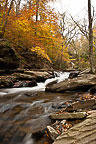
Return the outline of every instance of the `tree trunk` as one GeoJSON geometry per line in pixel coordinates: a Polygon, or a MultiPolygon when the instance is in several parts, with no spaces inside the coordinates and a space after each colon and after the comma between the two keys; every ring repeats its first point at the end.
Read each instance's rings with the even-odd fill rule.
{"type": "Polygon", "coordinates": [[[9,14],[11,10],[13,3],[14,0],[11,0],[11,2],[7,13],[6,16],[4,23],[4,24],[1,31],[2,31],[0,34],[0,38],[3,38],[4,36],[4,35],[6,28],[8,20],[9,14]]]}
{"type": "Polygon", "coordinates": [[[88,12],[89,26],[89,56],[90,68],[90,72],[93,73],[94,72],[93,59],[93,36],[92,23],[91,9],[91,0],[88,0],[88,12]]]}
{"type": "Polygon", "coordinates": [[[36,23],[38,21],[38,17],[39,9],[39,0],[36,0],[36,23]]]}
{"type": "Polygon", "coordinates": [[[21,0],[17,0],[16,7],[16,14],[18,17],[20,8],[21,0]]]}

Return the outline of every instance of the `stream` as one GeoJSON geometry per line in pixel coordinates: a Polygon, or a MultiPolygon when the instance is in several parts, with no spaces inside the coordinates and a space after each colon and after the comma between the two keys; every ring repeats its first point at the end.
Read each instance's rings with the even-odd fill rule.
{"type": "Polygon", "coordinates": [[[69,101],[75,100],[78,96],[78,93],[55,93],[45,92],[45,88],[47,84],[55,80],[59,82],[63,81],[63,80],[68,78],[69,74],[68,72],[63,72],[65,73],[58,72],[60,73],[56,73],[55,72],[56,76],[55,78],[48,79],[43,83],[38,83],[37,87],[27,88],[18,88],[4,89],[0,89],[0,144],[44,144],[46,141],[50,144],[52,142],[48,141],[47,141],[46,136],[44,131],[43,131],[46,127],[48,125],[52,123],[52,122],[49,117],[50,114],[59,110],[65,107],[65,103],[69,101]],[[42,131],[42,135],[40,131],[42,131]]]}

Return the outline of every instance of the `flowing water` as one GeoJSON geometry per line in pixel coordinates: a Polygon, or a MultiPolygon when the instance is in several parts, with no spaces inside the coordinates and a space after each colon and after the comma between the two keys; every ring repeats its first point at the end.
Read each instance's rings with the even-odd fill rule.
{"type": "Polygon", "coordinates": [[[63,80],[68,78],[69,74],[70,73],[56,73],[56,76],[57,77],[46,80],[45,83],[38,83],[38,86],[31,88],[21,88],[1,89],[0,92],[0,144],[44,144],[45,140],[46,142],[46,137],[43,133],[43,131],[46,127],[48,125],[52,123],[52,122],[49,117],[50,114],[64,107],[65,107],[65,103],[68,101],[73,100],[79,95],[76,93],[51,93],[45,92],[45,88],[47,84],[55,80],[57,80],[59,82],[63,80]],[[42,131],[42,135],[41,133],[40,131],[42,131]]]}

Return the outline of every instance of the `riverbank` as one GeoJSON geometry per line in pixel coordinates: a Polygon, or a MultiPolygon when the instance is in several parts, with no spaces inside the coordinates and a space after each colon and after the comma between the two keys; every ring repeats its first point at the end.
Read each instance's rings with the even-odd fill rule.
{"type": "Polygon", "coordinates": [[[96,142],[96,136],[95,138],[96,132],[96,110],[92,111],[90,111],[89,110],[88,115],[85,120],[80,123],[77,124],[71,128],[67,131],[63,133],[57,138],[53,144],[62,144],[66,143],[67,144],[75,144],[73,143],[80,144],[95,144],[96,142]]]}
{"type": "Polygon", "coordinates": [[[47,126],[47,130],[50,138],[54,141],[53,144],[61,144],[65,143],[68,144],[72,144],[76,143],[77,144],[81,143],[88,144],[86,143],[90,144],[94,143],[95,144],[96,140],[95,138],[96,130],[95,132],[96,122],[95,124],[96,118],[96,97],[95,95],[91,95],[88,93],[80,95],[79,96],[78,100],[75,100],[75,102],[67,103],[66,107],[55,113],[50,115],[50,118],[56,120],[56,122],[50,126],[47,126]]]}
{"type": "Polygon", "coordinates": [[[4,74],[6,75],[2,74],[0,77],[0,88],[13,88],[28,87],[32,87],[37,86],[38,81],[39,82],[43,82],[47,79],[49,78],[53,78],[54,76],[54,72],[52,71],[38,70],[40,71],[36,70],[30,70],[21,69],[17,70],[14,70],[10,75],[10,71],[9,74],[4,74]]]}
{"type": "Polygon", "coordinates": [[[70,78],[59,83],[52,83],[47,85],[46,87],[46,91],[61,93],[69,92],[70,93],[77,93],[81,91],[86,93],[78,95],[78,99],[75,99],[75,101],[71,101],[67,103],[65,103],[65,107],[59,111],[58,111],[55,113],[50,115],[51,120],[55,120],[55,123],[49,126],[47,126],[47,129],[49,137],[54,141],[53,144],[64,144],[62,143],[70,144],[77,143],[91,144],[96,142],[95,137],[96,132],[94,131],[95,123],[94,124],[96,113],[96,75],[94,74],[89,74],[89,72],[85,73],[86,72],[81,72],[73,78],[71,73],[71,78],[69,74],[69,76],[70,78]]]}
{"type": "MultiPolygon", "coordinates": [[[[71,74],[67,73],[60,73],[59,77],[57,72],[54,74],[58,76],[58,77],[46,80],[46,82],[44,83],[39,83],[41,87],[36,87],[17,88],[1,89],[0,92],[1,95],[0,100],[0,129],[2,133],[0,136],[2,144],[6,142],[9,144],[13,144],[22,143],[27,144],[25,143],[30,142],[34,144],[44,144],[47,142],[48,144],[52,144],[53,140],[49,140],[50,134],[45,132],[47,131],[48,126],[51,127],[55,128],[56,126],[55,132],[56,130],[57,135],[55,135],[54,142],[57,142],[57,136],[59,136],[70,130],[71,128],[75,126],[75,124],[80,123],[86,120],[89,112],[91,110],[95,110],[96,108],[96,99],[95,94],[88,93],[88,88],[86,92],[84,92],[76,91],[65,91],[61,93],[62,92],[46,92],[42,91],[42,85],[44,90],[46,85],[52,87],[54,84],[57,85],[61,83],[64,83],[76,81],[76,82],[81,79],[81,74],[76,72],[77,73],[73,72],[71,74]],[[56,125],[53,127],[54,123],[54,122],[56,118],[56,125]],[[10,133],[10,136],[7,135],[7,133],[10,133]],[[74,118],[74,113],[75,115],[75,121],[74,118]],[[68,76],[70,77],[68,80],[68,76]],[[35,88],[34,90],[32,89],[35,88]],[[61,119],[62,116],[62,121],[61,119]]],[[[50,75],[50,71],[49,70],[49,75],[46,75],[48,73],[37,71],[27,71],[25,74],[25,72],[20,75],[28,75],[29,72],[30,73],[30,77],[37,74],[39,77],[45,75],[45,78],[50,75]],[[44,73],[41,75],[39,74],[44,73]]],[[[93,74],[89,79],[93,83],[95,81],[94,76],[93,74]]],[[[84,73],[82,77],[87,74],[84,73]]],[[[92,89],[93,85],[92,84],[91,91],[92,93],[92,89]]],[[[20,74],[20,70],[18,73],[20,74]]],[[[95,90],[95,86],[94,84],[94,88],[95,90]]]]}
{"type": "Polygon", "coordinates": [[[13,45],[8,40],[4,39],[0,39],[0,88],[5,88],[22,87],[32,87],[37,85],[37,82],[44,82],[46,79],[54,76],[53,72],[52,63],[46,58],[39,55],[35,52],[33,52],[29,49],[23,49],[21,52],[21,50],[18,46],[18,48],[13,45]]]}

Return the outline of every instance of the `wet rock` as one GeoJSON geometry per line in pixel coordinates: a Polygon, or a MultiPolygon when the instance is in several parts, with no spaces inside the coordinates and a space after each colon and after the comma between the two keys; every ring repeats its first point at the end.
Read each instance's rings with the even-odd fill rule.
{"type": "Polygon", "coordinates": [[[24,79],[22,81],[20,80],[21,81],[17,80],[21,77],[17,78],[19,77],[15,75],[6,75],[4,76],[0,76],[0,88],[12,88],[12,87],[16,88],[21,87],[30,87],[37,86],[37,84],[36,79],[35,81],[32,77],[28,76],[29,77],[22,75],[24,76],[20,76],[23,77],[20,79],[24,79]],[[32,80],[29,80],[30,78],[32,80]],[[27,78],[28,80],[26,80],[27,78]]]}
{"type": "Polygon", "coordinates": [[[96,136],[95,138],[96,134],[96,111],[91,111],[89,116],[86,117],[88,118],[83,121],[75,125],[67,131],[63,133],[59,136],[58,136],[53,144],[66,144],[64,143],[69,144],[75,144],[73,143],[78,144],[84,144],[82,143],[87,144],[95,144],[96,142],[96,136]]]}
{"type": "Polygon", "coordinates": [[[53,104],[52,107],[52,108],[57,109],[65,108],[66,106],[66,104],[65,103],[61,104],[55,103],[57,104],[53,104]]]}
{"type": "Polygon", "coordinates": [[[16,73],[12,74],[16,77],[17,77],[18,80],[32,80],[30,81],[35,80],[38,82],[44,82],[46,79],[51,78],[54,76],[48,72],[34,71],[24,71],[24,73],[16,73]]]}
{"type": "Polygon", "coordinates": [[[47,127],[48,132],[49,136],[52,140],[55,140],[57,136],[57,134],[60,135],[64,132],[71,128],[72,127],[72,123],[70,123],[65,120],[60,121],[60,119],[58,122],[58,119],[55,123],[50,126],[47,127]]]}
{"type": "Polygon", "coordinates": [[[47,78],[51,75],[47,72],[35,71],[24,71],[25,74],[28,74],[38,76],[45,77],[47,78]]]}
{"type": "Polygon", "coordinates": [[[19,73],[14,73],[14,76],[17,77],[18,80],[32,80],[37,79],[35,78],[37,77],[33,76],[27,74],[19,73]]]}
{"type": "Polygon", "coordinates": [[[50,115],[50,118],[53,119],[60,119],[58,120],[65,119],[82,119],[86,117],[86,112],[81,112],[67,113],[66,112],[64,113],[54,114],[50,115]]]}
{"type": "Polygon", "coordinates": [[[42,82],[51,77],[52,77],[52,75],[45,71],[40,72],[42,71],[26,71],[23,73],[33,76],[35,76],[37,81],[39,82],[43,81],[42,82]]]}
{"type": "Polygon", "coordinates": [[[25,82],[19,81],[17,83],[16,81],[13,87],[14,88],[16,88],[23,87],[24,83],[25,82]]]}
{"type": "Polygon", "coordinates": [[[96,92],[96,85],[94,86],[93,87],[89,89],[89,91],[91,94],[95,94],[96,92]]]}
{"type": "Polygon", "coordinates": [[[61,92],[70,91],[75,90],[73,91],[80,90],[85,91],[89,89],[91,89],[89,88],[95,85],[96,85],[96,75],[92,74],[85,74],[87,75],[83,75],[83,76],[71,79],[65,80],[59,83],[54,84],[50,86],[48,86],[46,87],[46,91],[55,92],[61,92]]]}
{"type": "Polygon", "coordinates": [[[73,71],[75,72],[71,72],[69,75],[70,80],[71,79],[77,77],[78,76],[80,72],[78,71],[73,71]]]}
{"type": "Polygon", "coordinates": [[[54,141],[59,135],[56,130],[52,127],[51,126],[47,126],[47,130],[50,137],[53,141],[54,141]]]}
{"type": "Polygon", "coordinates": [[[16,82],[16,77],[12,76],[0,76],[0,88],[12,88],[14,84],[15,80],[16,82]]]}
{"type": "Polygon", "coordinates": [[[37,132],[32,134],[32,138],[35,139],[37,140],[35,141],[37,141],[42,138],[44,137],[45,133],[45,129],[41,131],[39,131],[37,132]]]}
{"type": "Polygon", "coordinates": [[[23,94],[25,95],[23,96],[32,97],[38,97],[38,93],[34,92],[27,92],[23,94]]]}
{"type": "Polygon", "coordinates": [[[90,73],[90,68],[89,68],[87,69],[86,69],[80,72],[80,75],[84,75],[90,73]]]}
{"type": "Polygon", "coordinates": [[[92,99],[88,100],[82,100],[75,102],[71,104],[64,109],[67,111],[76,111],[81,109],[90,108],[95,105],[96,102],[95,99],[92,99]]]}
{"type": "Polygon", "coordinates": [[[29,81],[27,84],[27,87],[32,87],[37,86],[37,82],[35,80],[31,80],[33,81],[29,81]]]}
{"type": "Polygon", "coordinates": [[[49,83],[48,83],[46,87],[48,87],[57,83],[58,80],[55,80],[53,81],[49,83]]]}
{"type": "Polygon", "coordinates": [[[15,83],[13,87],[15,88],[24,87],[32,87],[37,86],[37,82],[34,80],[30,81],[20,81],[15,83]]]}

